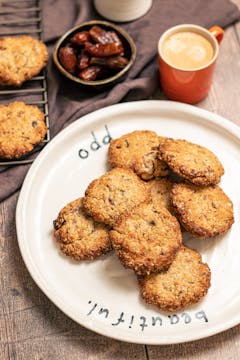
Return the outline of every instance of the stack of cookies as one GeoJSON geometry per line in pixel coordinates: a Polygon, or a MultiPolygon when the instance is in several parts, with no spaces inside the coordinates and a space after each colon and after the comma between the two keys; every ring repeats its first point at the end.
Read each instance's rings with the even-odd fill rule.
{"type": "Polygon", "coordinates": [[[109,251],[113,248],[124,267],[133,270],[137,277],[141,294],[147,303],[157,305],[161,310],[171,312],[179,310],[197,302],[206,294],[210,286],[211,273],[208,265],[202,262],[201,255],[196,251],[186,247],[182,241],[182,231],[187,231],[194,237],[201,239],[217,236],[227,231],[234,222],[232,202],[218,185],[224,170],[219,160],[210,150],[188,141],[159,137],[154,131],[133,131],[112,141],[109,146],[108,161],[112,169],[97,179],[91,182],[86,190],[84,198],[75,200],[63,208],[54,222],[54,233],[62,251],[76,260],[93,259],[109,251]]]}
{"type": "MultiPolygon", "coordinates": [[[[6,160],[18,159],[31,152],[33,148],[43,140],[47,132],[47,128],[43,114],[36,105],[28,105],[21,101],[16,101],[5,105],[0,105],[0,158],[6,160]]],[[[0,37],[0,86],[10,86],[18,87],[22,86],[25,81],[29,80],[39,73],[47,63],[48,56],[47,47],[40,41],[29,36],[7,37],[0,37]]]]}

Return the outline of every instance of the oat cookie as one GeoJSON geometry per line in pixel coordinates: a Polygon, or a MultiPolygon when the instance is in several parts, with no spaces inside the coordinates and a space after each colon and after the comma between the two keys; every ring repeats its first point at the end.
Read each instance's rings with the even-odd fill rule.
{"type": "Polygon", "coordinates": [[[66,205],[60,212],[57,218],[54,222],[54,235],[63,253],[76,260],[92,260],[110,251],[111,249],[111,244],[109,238],[109,232],[107,227],[103,224],[97,223],[90,217],[85,214],[82,205],[82,198],[79,198],[66,205]]]}
{"type": "Polygon", "coordinates": [[[173,210],[171,203],[171,199],[170,195],[172,186],[172,181],[168,178],[160,178],[156,179],[152,179],[145,183],[147,187],[150,192],[150,197],[152,201],[155,201],[160,204],[164,206],[165,206],[172,214],[173,210]]]}
{"type": "Polygon", "coordinates": [[[179,224],[175,217],[171,215],[169,211],[163,206],[155,202],[143,203],[126,213],[122,215],[110,233],[112,244],[120,260],[125,267],[131,269],[138,274],[147,274],[158,271],[169,266],[173,260],[182,242],[182,236],[179,224]]]}
{"type": "Polygon", "coordinates": [[[191,233],[193,237],[202,238],[202,239],[215,236],[224,233],[230,228],[234,221],[233,208],[232,202],[219,186],[215,185],[206,187],[199,187],[192,184],[180,183],[173,185],[171,195],[172,199],[172,203],[179,220],[185,229],[191,233]]]}
{"type": "Polygon", "coordinates": [[[0,158],[9,159],[20,158],[28,153],[39,143],[43,140],[46,134],[47,130],[43,113],[39,109],[37,106],[27,105],[22,102],[14,102],[7,105],[0,105],[0,158]]]}
{"type": "Polygon", "coordinates": [[[149,197],[149,193],[146,188],[145,183],[139,179],[135,173],[129,169],[119,168],[114,168],[97,179],[91,182],[86,191],[83,203],[86,212],[96,220],[112,226],[123,212],[148,199],[149,197]]]}
{"type": "Polygon", "coordinates": [[[139,277],[139,282],[141,294],[144,300],[149,304],[156,304],[162,311],[174,312],[183,309],[189,305],[199,302],[206,294],[210,286],[211,274],[210,270],[207,264],[203,263],[201,256],[198,252],[182,246],[168,270],[146,276],[139,277]]]}
{"type": "Polygon", "coordinates": [[[168,167],[165,162],[159,159],[158,152],[159,144],[162,138],[157,136],[155,132],[147,130],[138,130],[111,141],[109,148],[108,156],[108,160],[109,164],[113,167],[127,167],[131,169],[141,177],[142,179],[147,180],[157,177],[162,176],[166,176],[168,173],[168,167]]]}
{"type": "Polygon", "coordinates": [[[0,85],[5,86],[21,86],[25,81],[30,79],[39,73],[46,64],[47,63],[48,55],[47,49],[44,43],[39,40],[33,38],[29,36],[19,36],[17,37],[4,37],[0,38],[0,85]]]}
{"type": "Polygon", "coordinates": [[[160,146],[160,155],[161,157],[175,173],[192,183],[203,186],[212,185],[217,184],[224,173],[224,169],[222,165],[216,155],[206,148],[188,141],[180,139],[166,139],[160,146]]]}

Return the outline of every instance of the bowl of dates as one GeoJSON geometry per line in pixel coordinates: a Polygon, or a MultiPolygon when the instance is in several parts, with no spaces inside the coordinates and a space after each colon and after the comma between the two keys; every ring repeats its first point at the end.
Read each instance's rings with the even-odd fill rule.
{"type": "Polygon", "coordinates": [[[54,62],[60,72],[69,79],[80,84],[90,86],[95,86],[110,85],[123,79],[135,61],[136,55],[136,47],[131,37],[121,28],[113,24],[106,21],[96,20],[92,20],[75,27],[67,32],[60,38],[55,47],[53,57],[54,62]]]}

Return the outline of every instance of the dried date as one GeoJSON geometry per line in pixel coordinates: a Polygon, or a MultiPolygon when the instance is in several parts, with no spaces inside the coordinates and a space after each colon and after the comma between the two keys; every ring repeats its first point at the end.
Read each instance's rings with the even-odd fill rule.
{"type": "Polygon", "coordinates": [[[107,67],[111,69],[117,70],[121,70],[122,69],[129,63],[128,59],[121,56],[114,56],[112,57],[101,58],[93,57],[91,58],[90,63],[92,65],[99,65],[107,67]]]}
{"type": "Polygon", "coordinates": [[[85,46],[86,51],[91,55],[97,57],[106,57],[115,55],[119,55],[122,51],[122,49],[121,45],[113,42],[112,43],[100,44],[99,43],[97,44],[86,43],[85,46]]]}
{"type": "Polygon", "coordinates": [[[121,40],[117,34],[116,32],[112,31],[108,32],[108,34],[109,38],[110,36],[111,42],[114,42],[120,45],[122,49],[123,52],[123,49],[124,51],[122,42],[121,40]]]}
{"type": "Polygon", "coordinates": [[[98,66],[90,66],[80,72],[78,76],[79,76],[80,79],[87,81],[92,81],[97,79],[100,75],[102,71],[102,67],[98,66]]]}
{"type": "Polygon", "coordinates": [[[112,31],[107,31],[103,29],[99,26],[93,26],[89,31],[90,34],[92,39],[95,43],[105,44],[110,43],[116,43],[122,46],[122,52],[123,50],[123,45],[121,40],[118,36],[116,32],[112,31]]]}
{"type": "Polygon", "coordinates": [[[111,42],[113,42],[111,37],[109,37],[109,33],[100,27],[98,26],[93,26],[89,31],[90,34],[93,41],[97,43],[104,44],[111,42]]]}
{"type": "Polygon", "coordinates": [[[74,49],[71,47],[68,46],[60,48],[59,53],[59,58],[62,65],[69,73],[74,74],[77,64],[77,58],[74,49]]]}
{"type": "Polygon", "coordinates": [[[73,45],[77,46],[81,46],[85,44],[87,42],[91,41],[91,37],[89,32],[87,31],[81,31],[83,32],[79,32],[75,34],[71,39],[70,37],[70,41],[73,45]]]}
{"type": "Polygon", "coordinates": [[[83,49],[82,48],[79,54],[78,53],[77,66],[79,70],[80,70],[84,69],[88,67],[90,63],[90,55],[83,49]]]}

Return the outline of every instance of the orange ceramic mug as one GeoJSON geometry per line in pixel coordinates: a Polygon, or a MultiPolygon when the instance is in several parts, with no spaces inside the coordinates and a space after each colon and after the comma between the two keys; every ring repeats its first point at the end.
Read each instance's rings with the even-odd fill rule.
{"type": "Polygon", "coordinates": [[[224,33],[223,29],[217,26],[212,27],[208,30],[200,26],[189,24],[183,24],[171,28],[164,33],[161,37],[158,44],[159,65],[160,79],[161,85],[166,96],[172,100],[193,104],[198,102],[204,98],[208,94],[212,81],[214,69],[219,52],[219,45],[222,40],[224,33]]]}

